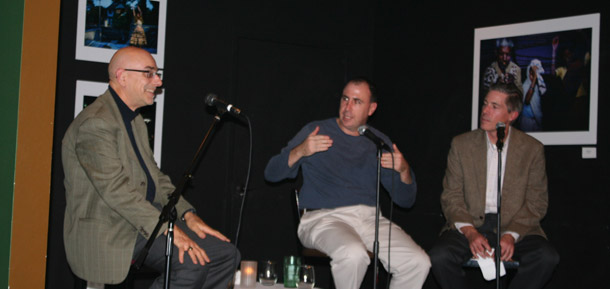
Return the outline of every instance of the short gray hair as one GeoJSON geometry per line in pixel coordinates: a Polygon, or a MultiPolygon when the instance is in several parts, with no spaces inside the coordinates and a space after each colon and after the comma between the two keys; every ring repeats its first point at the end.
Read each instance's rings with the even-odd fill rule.
{"type": "Polygon", "coordinates": [[[523,105],[522,99],[523,95],[520,89],[513,83],[502,83],[498,82],[490,86],[489,91],[495,91],[503,93],[507,95],[505,103],[507,107],[509,112],[518,111],[516,112],[521,113],[523,105]]]}

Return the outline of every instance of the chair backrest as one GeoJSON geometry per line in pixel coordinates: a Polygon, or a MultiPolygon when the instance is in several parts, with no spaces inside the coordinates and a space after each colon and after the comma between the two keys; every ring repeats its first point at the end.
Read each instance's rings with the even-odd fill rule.
{"type": "Polygon", "coordinates": [[[300,222],[301,216],[301,212],[299,206],[299,191],[298,189],[294,189],[293,197],[294,199],[294,204],[293,208],[295,213],[295,217],[297,222],[297,227],[300,222]]]}

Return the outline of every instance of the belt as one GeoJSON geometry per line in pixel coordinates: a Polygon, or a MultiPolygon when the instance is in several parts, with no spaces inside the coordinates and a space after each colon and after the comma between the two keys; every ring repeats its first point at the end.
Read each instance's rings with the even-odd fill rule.
{"type": "Polygon", "coordinates": [[[306,212],[310,212],[322,209],[320,208],[305,208],[307,209],[302,209],[299,211],[301,216],[306,212]]]}

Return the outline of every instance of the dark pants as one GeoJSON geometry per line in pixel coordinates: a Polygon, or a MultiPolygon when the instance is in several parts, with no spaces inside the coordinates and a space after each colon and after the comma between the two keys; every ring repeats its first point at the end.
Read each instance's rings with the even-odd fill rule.
{"type": "MultiPolygon", "coordinates": [[[[509,288],[521,289],[534,288],[541,288],[547,283],[559,261],[559,255],[552,245],[543,236],[530,235],[523,238],[515,244],[515,248],[513,259],[519,262],[519,267],[514,277],[510,283],[509,288]]],[[[437,241],[433,248],[428,252],[432,265],[431,269],[437,281],[443,289],[454,288],[471,288],[466,283],[465,272],[462,267],[462,264],[472,257],[467,238],[462,234],[455,230],[448,230],[443,233],[437,241]]],[[[487,237],[490,243],[490,246],[495,247],[496,239],[493,229],[495,226],[493,221],[488,221],[486,216],[486,224],[478,228],[479,232],[487,237]]]]}
{"type": "MultiPolygon", "coordinates": [[[[192,240],[196,241],[199,246],[204,249],[210,260],[210,263],[206,263],[203,267],[199,264],[194,264],[187,253],[184,254],[184,263],[180,264],[178,258],[178,249],[174,245],[171,263],[170,283],[172,289],[203,288],[208,289],[226,289],[233,279],[235,271],[240,261],[240,254],[233,244],[219,240],[215,237],[208,235],[202,240],[182,222],[178,220],[176,223],[192,240]]],[[[164,283],[166,240],[166,235],[161,235],[155,239],[144,264],[162,273],[154,282],[150,288],[164,288],[164,283]]],[[[138,235],[134,254],[137,254],[146,245],[146,239],[138,235]]]]}

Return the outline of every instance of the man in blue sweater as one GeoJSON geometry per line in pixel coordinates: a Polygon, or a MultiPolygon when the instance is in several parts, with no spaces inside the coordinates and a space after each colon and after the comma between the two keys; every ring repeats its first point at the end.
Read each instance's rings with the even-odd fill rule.
{"type": "MultiPolygon", "coordinates": [[[[309,123],[275,156],[269,162],[265,170],[265,177],[268,181],[275,182],[288,178],[295,178],[301,168],[304,182],[299,195],[299,206],[304,212],[298,230],[298,235],[304,246],[317,249],[330,256],[332,273],[336,289],[359,289],[370,260],[366,250],[372,251],[375,234],[375,224],[377,172],[377,146],[365,137],[359,135],[358,128],[366,123],[378,106],[374,87],[367,79],[357,78],[349,81],[344,88],[340,104],[339,117],[309,123]]],[[[413,241],[400,227],[381,216],[379,231],[379,257],[382,263],[392,275],[391,288],[421,288],[430,268],[430,261],[424,250],[413,241]],[[388,250],[391,250],[391,263],[388,269],[388,250]],[[388,238],[390,227],[392,241],[388,249],[388,238]]],[[[414,174],[398,148],[392,144],[393,154],[384,151],[381,160],[381,182],[389,192],[394,202],[403,207],[413,206],[417,189],[414,174]]],[[[386,143],[391,144],[389,138],[374,128],[368,128],[386,143]]]]}

